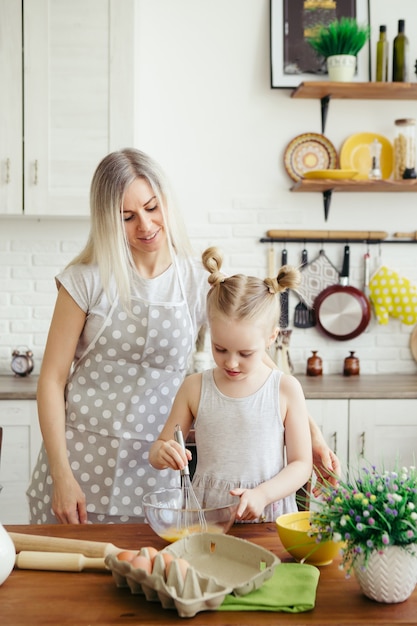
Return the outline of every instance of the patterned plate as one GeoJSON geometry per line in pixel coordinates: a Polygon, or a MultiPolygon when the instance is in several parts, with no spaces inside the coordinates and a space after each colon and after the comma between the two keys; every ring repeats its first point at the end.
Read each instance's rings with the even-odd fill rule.
{"type": "Polygon", "coordinates": [[[337,152],[334,146],[324,135],[315,133],[305,133],[294,138],[288,145],[284,154],[284,162],[285,168],[290,177],[295,181],[300,180],[306,171],[316,170],[335,169],[337,166],[337,152]]]}

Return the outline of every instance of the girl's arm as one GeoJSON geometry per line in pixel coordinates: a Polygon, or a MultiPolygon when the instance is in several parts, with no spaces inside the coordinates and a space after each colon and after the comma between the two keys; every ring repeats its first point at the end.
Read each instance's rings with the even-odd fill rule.
{"type": "Polygon", "coordinates": [[[158,438],[151,447],[149,455],[150,464],[157,469],[164,469],[168,467],[176,470],[184,468],[192,457],[191,452],[187,449],[185,454],[181,447],[174,439],[174,432],[176,425],[179,425],[185,440],[190,430],[197,413],[201,390],[201,383],[202,375],[198,373],[190,375],[186,378],[177,393],[169,416],[162,431],[158,438]]]}
{"type": "Polygon", "coordinates": [[[48,458],[50,472],[53,482],[53,491],[52,508],[59,522],[64,523],[87,523],[85,497],[79,485],[75,480],[68,461],[65,433],[65,400],[64,395],[66,383],[74,357],[77,344],[86,320],[86,315],[62,285],[59,290],[42,363],[37,390],[37,402],[40,426],[48,458]]]}
{"type": "Polygon", "coordinates": [[[285,428],[285,436],[287,464],[279,473],[269,480],[250,490],[236,489],[231,492],[235,495],[241,495],[241,500],[237,514],[241,520],[251,520],[260,517],[266,506],[287,496],[294,493],[308,481],[312,472],[312,454],[311,439],[308,422],[308,412],[300,383],[293,376],[283,375],[280,384],[280,406],[285,428]]]}

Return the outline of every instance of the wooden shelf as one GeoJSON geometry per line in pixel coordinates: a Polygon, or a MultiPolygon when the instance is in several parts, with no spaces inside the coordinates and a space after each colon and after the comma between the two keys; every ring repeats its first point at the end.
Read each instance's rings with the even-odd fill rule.
{"type": "Polygon", "coordinates": [[[301,83],[291,94],[291,98],[318,99],[328,98],[341,99],[404,100],[417,100],[417,83],[387,82],[369,82],[367,83],[357,82],[348,83],[334,82],[310,81],[301,83]]]}
{"type": "Polygon", "coordinates": [[[343,192],[417,192],[417,179],[397,181],[385,180],[376,181],[368,180],[333,180],[321,179],[319,180],[301,180],[297,182],[291,187],[291,191],[298,192],[326,192],[328,191],[343,192]]]}
{"type": "MultiPolygon", "coordinates": [[[[310,81],[301,83],[291,94],[291,98],[320,99],[321,105],[321,111],[322,133],[324,134],[330,99],[383,100],[417,100],[417,83],[389,82],[352,82],[348,83],[340,82],[310,81]]],[[[417,180],[396,181],[342,180],[301,180],[291,187],[291,191],[300,192],[321,192],[323,197],[325,221],[327,221],[333,191],[342,192],[417,192],[417,180]]]]}

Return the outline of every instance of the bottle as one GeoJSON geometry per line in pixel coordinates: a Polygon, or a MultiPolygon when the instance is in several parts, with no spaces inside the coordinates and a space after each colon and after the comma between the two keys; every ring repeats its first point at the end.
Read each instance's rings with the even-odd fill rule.
{"type": "Polygon", "coordinates": [[[388,51],[389,45],[386,36],[386,26],[382,24],[379,28],[379,39],[377,43],[376,50],[376,82],[388,82],[388,51]]]}
{"type": "Polygon", "coordinates": [[[409,179],[415,179],[417,175],[416,172],[416,120],[412,118],[395,119],[394,157],[394,180],[409,179]]]}
{"type": "Polygon", "coordinates": [[[322,359],[317,355],[317,351],[312,351],[312,356],[309,357],[307,361],[307,368],[306,372],[307,376],[318,376],[322,375],[322,359]]]}
{"type": "Polygon", "coordinates": [[[392,78],[393,82],[408,82],[408,66],[409,44],[408,39],[405,34],[405,20],[401,19],[398,22],[398,33],[394,40],[393,47],[393,69],[392,78]]]}
{"type": "Polygon", "coordinates": [[[360,371],[360,367],[359,360],[355,355],[354,351],[351,351],[349,356],[345,358],[344,362],[344,366],[343,375],[346,376],[350,376],[359,375],[360,371]]]}
{"type": "Polygon", "coordinates": [[[381,180],[382,176],[380,165],[380,160],[382,145],[376,138],[370,145],[371,163],[371,168],[368,177],[371,180],[381,180]]]}

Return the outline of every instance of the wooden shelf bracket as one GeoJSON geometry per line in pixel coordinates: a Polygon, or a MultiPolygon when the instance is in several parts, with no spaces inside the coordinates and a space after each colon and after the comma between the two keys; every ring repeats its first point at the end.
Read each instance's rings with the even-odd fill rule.
{"type": "Polygon", "coordinates": [[[328,111],[330,100],[330,95],[326,95],[321,98],[321,124],[322,134],[324,134],[326,125],[328,111]]]}

